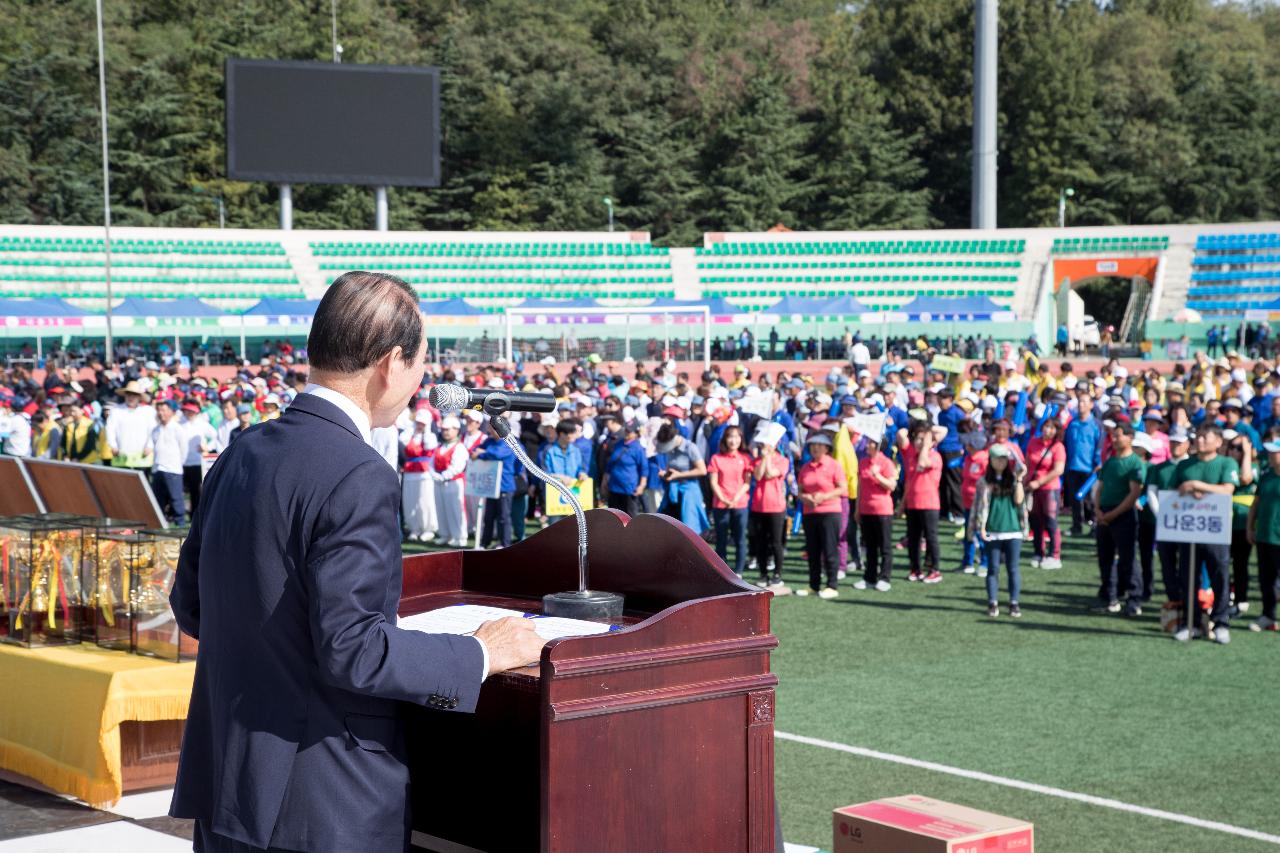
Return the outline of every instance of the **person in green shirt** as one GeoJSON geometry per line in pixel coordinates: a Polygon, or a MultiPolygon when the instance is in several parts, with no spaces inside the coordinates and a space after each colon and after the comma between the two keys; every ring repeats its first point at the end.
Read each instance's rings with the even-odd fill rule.
{"type": "Polygon", "coordinates": [[[1246,527],[1246,540],[1257,547],[1259,581],[1261,586],[1262,614],[1249,626],[1252,631],[1277,631],[1276,612],[1276,584],[1280,569],[1280,440],[1264,443],[1263,448],[1268,455],[1269,471],[1261,477],[1254,500],[1248,511],[1246,527]]]}
{"type": "MultiPolygon", "coordinates": [[[[1222,428],[1215,425],[1202,425],[1196,430],[1195,441],[1196,453],[1178,464],[1174,484],[1181,495],[1200,498],[1207,494],[1232,495],[1239,484],[1239,467],[1236,461],[1219,453],[1224,443],[1222,428]]],[[[1210,617],[1215,642],[1224,645],[1230,642],[1229,623],[1229,584],[1228,577],[1229,545],[1201,544],[1196,545],[1197,561],[1206,568],[1214,595],[1214,602],[1210,617]]],[[[1177,578],[1182,595],[1195,594],[1190,580],[1194,577],[1191,562],[1191,544],[1179,544],[1179,569],[1177,578]]],[[[1201,614],[1199,608],[1193,608],[1193,625],[1181,625],[1172,636],[1183,643],[1201,635],[1201,614]]]]}
{"type": "Polygon", "coordinates": [[[1249,611],[1249,578],[1248,567],[1253,549],[1245,534],[1249,509],[1254,501],[1257,487],[1256,478],[1255,450],[1252,441],[1247,435],[1228,427],[1223,433],[1226,444],[1223,451],[1224,455],[1236,461],[1239,468],[1239,483],[1232,498],[1232,539],[1229,551],[1232,569],[1232,607],[1229,616],[1242,615],[1249,611]]]}
{"type": "Polygon", "coordinates": [[[1113,454],[1103,464],[1094,488],[1094,504],[1097,509],[1096,526],[1098,562],[1101,580],[1098,605],[1093,608],[1095,612],[1117,613],[1122,611],[1117,592],[1123,587],[1127,595],[1126,615],[1141,615],[1142,585],[1141,574],[1134,571],[1135,544],[1137,529],[1135,507],[1143,489],[1146,464],[1133,451],[1134,428],[1129,421],[1116,421],[1110,428],[1113,454]]]}
{"type": "MultiPolygon", "coordinates": [[[[1149,549],[1153,547],[1159,558],[1163,581],[1167,595],[1172,602],[1178,600],[1175,595],[1180,586],[1177,579],[1178,552],[1176,543],[1166,542],[1156,542],[1156,514],[1159,491],[1175,490],[1174,480],[1178,463],[1187,458],[1190,447],[1190,435],[1183,427],[1176,427],[1169,433],[1170,459],[1148,468],[1145,481],[1145,493],[1146,501],[1141,512],[1139,538],[1139,548],[1144,560],[1150,560],[1149,549]]],[[[1144,579],[1146,571],[1144,562],[1144,579]]]]}

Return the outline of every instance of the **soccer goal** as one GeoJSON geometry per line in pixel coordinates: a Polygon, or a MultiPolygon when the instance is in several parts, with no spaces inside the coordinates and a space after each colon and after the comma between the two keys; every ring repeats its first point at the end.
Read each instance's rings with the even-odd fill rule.
{"type": "Polygon", "coordinates": [[[708,305],[672,306],[657,305],[636,307],[594,307],[572,308],[546,307],[512,307],[503,309],[506,334],[505,349],[508,360],[519,353],[523,361],[538,361],[550,355],[560,362],[597,354],[605,361],[649,360],[702,360],[705,368],[710,365],[712,316],[708,305]]]}

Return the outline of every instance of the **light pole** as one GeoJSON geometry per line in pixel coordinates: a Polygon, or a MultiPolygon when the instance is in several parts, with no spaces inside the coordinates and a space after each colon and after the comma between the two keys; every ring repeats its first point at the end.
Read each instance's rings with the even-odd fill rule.
{"type": "Polygon", "coordinates": [[[1075,193],[1074,189],[1070,187],[1061,189],[1058,206],[1058,228],[1065,228],[1066,203],[1068,198],[1073,197],[1075,193]]]}
{"type": "Polygon", "coordinates": [[[614,232],[614,211],[612,197],[604,197],[602,200],[607,209],[608,219],[608,232],[614,232]]]}
{"type": "Polygon", "coordinates": [[[103,7],[102,0],[96,0],[96,17],[101,129],[104,221],[104,272],[106,303],[105,321],[106,325],[104,363],[109,368],[114,364],[114,348],[112,314],[111,247],[110,227],[111,221],[109,165],[107,95],[105,73],[105,61],[103,7]]]}
{"type": "Polygon", "coordinates": [[[196,186],[192,186],[192,190],[197,194],[204,195],[211,195],[216,203],[218,215],[218,224],[220,229],[225,227],[225,209],[223,196],[219,193],[212,193],[202,187],[196,186]]]}

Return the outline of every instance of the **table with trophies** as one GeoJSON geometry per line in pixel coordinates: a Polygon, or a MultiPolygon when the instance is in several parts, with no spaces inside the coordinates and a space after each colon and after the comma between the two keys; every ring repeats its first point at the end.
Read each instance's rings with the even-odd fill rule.
{"type": "Polygon", "coordinates": [[[167,602],[185,529],[152,529],[128,520],[50,513],[0,518],[0,657],[0,767],[95,805],[116,802],[124,791],[172,784],[194,675],[195,641],[180,632],[167,602]]]}

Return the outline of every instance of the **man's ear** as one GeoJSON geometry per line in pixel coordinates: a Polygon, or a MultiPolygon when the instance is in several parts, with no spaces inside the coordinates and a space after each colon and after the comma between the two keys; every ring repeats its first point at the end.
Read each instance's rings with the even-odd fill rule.
{"type": "Polygon", "coordinates": [[[377,373],[383,378],[384,382],[389,382],[392,368],[396,360],[403,358],[403,348],[397,345],[380,359],[375,365],[377,373]]]}

